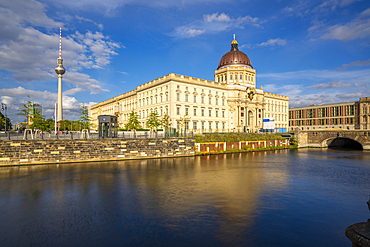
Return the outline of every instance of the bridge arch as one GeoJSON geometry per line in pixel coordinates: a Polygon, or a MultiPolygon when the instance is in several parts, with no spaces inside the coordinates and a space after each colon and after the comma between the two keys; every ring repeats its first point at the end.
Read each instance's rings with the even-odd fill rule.
{"type": "Polygon", "coordinates": [[[330,148],[345,148],[350,149],[363,150],[363,145],[359,142],[350,138],[342,137],[337,137],[335,138],[330,138],[324,141],[323,144],[325,141],[329,149],[330,148]]]}

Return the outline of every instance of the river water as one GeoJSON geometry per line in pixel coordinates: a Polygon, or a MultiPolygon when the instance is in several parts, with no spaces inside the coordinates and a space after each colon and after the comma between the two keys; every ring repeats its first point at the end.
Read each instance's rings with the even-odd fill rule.
{"type": "Polygon", "coordinates": [[[345,228],[354,223],[366,221],[370,216],[366,203],[370,192],[370,151],[343,151],[327,149],[290,150],[163,159],[37,166],[0,168],[0,246],[351,246],[351,242],[344,235],[345,228]]]}

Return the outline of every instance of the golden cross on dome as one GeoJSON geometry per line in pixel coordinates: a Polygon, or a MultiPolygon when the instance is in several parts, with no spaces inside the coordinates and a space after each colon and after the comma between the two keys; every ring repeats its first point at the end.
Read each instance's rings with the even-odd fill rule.
{"type": "Polygon", "coordinates": [[[233,37],[235,41],[235,34],[233,34],[233,37]]]}

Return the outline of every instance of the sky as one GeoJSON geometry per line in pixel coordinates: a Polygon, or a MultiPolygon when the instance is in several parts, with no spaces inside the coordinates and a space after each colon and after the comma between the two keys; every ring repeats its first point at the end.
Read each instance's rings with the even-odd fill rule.
{"type": "Polygon", "coordinates": [[[42,104],[44,117],[51,118],[57,98],[57,75],[54,71],[59,53],[59,26],[62,26],[62,57],[66,72],[63,77],[63,115],[67,114],[66,119],[78,119],[82,103],[89,106],[134,89],[139,85],[171,73],[175,73],[214,81],[214,73],[223,54],[229,51],[234,33],[239,44],[239,49],[248,55],[257,74],[257,87],[269,92],[290,96],[290,107],[351,101],[355,101],[362,97],[370,96],[370,1],[364,0],[258,1],[248,0],[160,0],[83,0],[45,1],[27,0],[1,0],[0,5],[0,102],[7,104],[9,116],[13,123],[24,121],[23,116],[17,115],[23,104],[29,99],[42,104]]]}

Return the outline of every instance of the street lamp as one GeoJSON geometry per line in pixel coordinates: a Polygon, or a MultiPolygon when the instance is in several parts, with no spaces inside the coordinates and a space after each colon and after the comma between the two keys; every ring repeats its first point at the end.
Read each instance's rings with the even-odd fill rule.
{"type": "Polygon", "coordinates": [[[7,105],[5,103],[1,103],[1,110],[4,111],[5,109],[5,134],[7,134],[7,105]]]}

